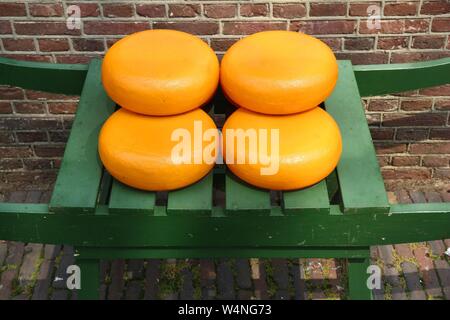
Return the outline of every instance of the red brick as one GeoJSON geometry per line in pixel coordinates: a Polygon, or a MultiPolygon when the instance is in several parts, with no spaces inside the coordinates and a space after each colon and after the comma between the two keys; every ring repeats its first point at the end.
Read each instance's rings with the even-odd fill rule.
{"type": "Polygon", "coordinates": [[[63,142],[63,143],[67,142],[69,135],[70,131],[49,131],[50,141],[55,142],[63,142]]]}
{"type": "Polygon", "coordinates": [[[240,7],[240,15],[246,17],[267,16],[269,11],[268,8],[267,4],[241,4],[240,7]]]}
{"type": "Polygon", "coordinates": [[[136,13],[141,16],[149,17],[154,18],[159,18],[166,17],[166,10],[164,5],[160,4],[138,4],[140,5],[136,5],[136,13]]]}
{"type": "MultiPolygon", "coordinates": [[[[381,2],[363,2],[359,3],[349,3],[349,15],[352,16],[360,16],[365,17],[369,16],[368,10],[369,6],[377,6],[381,8],[381,2]]],[[[380,10],[380,15],[381,13],[381,9],[380,10]]]]}
{"type": "Polygon", "coordinates": [[[133,15],[133,7],[131,4],[123,3],[110,3],[108,4],[104,4],[102,5],[103,9],[103,14],[104,16],[109,18],[124,17],[132,17],[133,15]]]}
{"type": "Polygon", "coordinates": [[[435,142],[433,143],[419,143],[411,144],[410,149],[410,153],[413,154],[446,154],[450,153],[450,142],[435,142]]]}
{"type": "Polygon", "coordinates": [[[9,144],[15,141],[14,135],[13,132],[9,131],[0,131],[0,143],[3,144],[9,144]]]}
{"type": "Polygon", "coordinates": [[[375,143],[375,146],[377,154],[389,154],[402,153],[406,152],[407,148],[407,144],[403,143],[375,143]]]}
{"type": "Polygon", "coordinates": [[[395,166],[419,166],[420,164],[420,157],[418,156],[396,156],[392,157],[392,165],[395,166]]]}
{"type": "Polygon", "coordinates": [[[20,169],[23,167],[22,161],[19,159],[1,159],[0,162],[0,170],[5,171],[20,169]]]}
{"type": "Polygon", "coordinates": [[[30,13],[32,16],[39,17],[58,17],[62,16],[64,11],[61,3],[47,3],[43,4],[35,3],[30,3],[29,6],[30,13]]]}
{"type": "Polygon", "coordinates": [[[55,114],[73,114],[76,112],[77,106],[78,104],[75,102],[49,102],[48,104],[49,112],[55,114]]]}
{"type": "Polygon", "coordinates": [[[357,65],[360,64],[384,64],[388,63],[389,58],[389,54],[386,52],[346,52],[344,53],[337,53],[335,54],[338,59],[351,60],[353,64],[357,65]]]}
{"type": "Polygon", "coordinates": [[[70,54],[68,55],[55,55],[56,61],[58,63],[79,64],[86,64],[90,62],[93,58],[99,58],[102,56],[93,54],[90,55],[86,54],[70,54]]]}
{"type": "Polygon", "coordinates": [[[3,38],[2,40],[5,50],[12,51],[32,51],[36,50],[33,39],[21,39],[7,38],[3,38]]]}
{"type": "Polygon", "coordinates": [[[391,63],[399,63],[416,62],[430,60],[434,60],[450,56],[450,52],[440,51],[436,51],[432,52],[428,51],[425,51],[421,52],[393,52],[391,56],[391,63]]]}
{"type": "Polygon", "coordinates": [[[24,97],[24,93],[22,89],[17,87],[4,86],[0,86],[0,100],[6,100],[19,99],[23,99],[24,97]]]}
{"type": "Polygon", "coordinates": [[[377,159],[380,167],[389,166],[390,164],[390,158],[386,156],[377,156],[377,159]]]}
{"type": "Polygon", "coordinates": [[[0,101],[0,114],[8,114],[12,113],[12,107],[10,102],[6,101],[0,101]]]}
{"type": "Polygon", "coordinates": [[[418,6],[417,2],[390,2],[385,4],[384,11],[384,15],[387,16],[407,16],[416,15],[418,6]]]}
{"type": "Polygon", "coordinates": [[[371,135],[373,140],[392,140],[394,136],[394,129],[374,128],[370,128],[371,135]]]}
{"type": "Polygon", "coordinates": [[[149,27],[148,23],[144,22],[122,22],[100,21],[84,21],[84,30],[86,34],[103,35],[124,35],[148,29],[149,27]]]}
{"type": "Polygon", "coordinates": [[[370,50],[374,48],[375,38],[368,38],[362,37],[358,38],[354,37],[356,38],[345,38],[344,41],[344,49],[347,50],[370,50]]]}
{"type": "Polygon", "coordinates": [[[412,129],[402,129],[398,128],[397,131],[396,136],[396,140],[407,141],[417,141],[426,140],[428,137],[428,129],[416,129],[418,128],[412,129]]]}
{"type": "Polygon", "coordinates": [[[387,34],[394,34],[403,33],[405,24],[404,20],[381,20],[380,23],[380,29],[374,28],[369,28],[367,22],[367,20],[361,20],[359,26],[359,32],[362,34],[374,34],[378,33],[387,34]]]}
{"type": "Polygon", "coordinates": [[[49,129],[58,129],[62,128],[62,125],[60,119],[55,119],[44,117],[7,117],[0,117],[0,127],[4,128],[8,130],[26,130],[49,129]]]}
{"type": "Polygon", "coordinates": [[[409,38],[407,37],[397,36],[399,37],[379,37],[378,40],[377,45],[377,49],[388,50],[390,50],[403,49],[408,47],[409,38]]]}
{"type": "Polygon", "coordinates": [[[431,178],[431,169],[425,168],[396,168],[394,169],[382,168],[381,171],[384,179],[412,179],[416,180],[423,179],[427,179],[431,178]]]}
{"type": "Polygon", "coordinates": [[[3,57],[13,59],[26,61],[43,62],[51,62],[52,60],[52,56],[50,55],[30,54],[20,54],[13,53],[9,54],[0,54],[3,57]]]}
{"type": "Polygon", "coordinates": [[[398,99],[371,99],[368,105],[368,110],[371,111],[394,111],[398,109],[398,99]]]}
{"type": "Polygon", "coordinates": [[[221,51],[223,52],[229,49],[238,39],[233,39],[227,38],[219,39],[213,38],[215,39],[211,39],[211,46],[213,50],[217,51],[221,51]]]}
{"type": "Polygon", "coordinates": [[[38,170],[51,169],[52,167],[52,160],[48,159],[24,159],[24,166],[26,170],[38,170]]]}
{"type": "Polygon", "coordinates": [[[75,29],[73,30],[68,29],[65,22],[53,22],[31,21],[25,21],[21,22],[14,22],[14,27],[17,34],[22,35],[76,35],[80,34],[80,30],[75,29]]]}
{"type": "Polygon", "coordinates": [[[39,102],[25,102],[21,101],[23,102],[14,102],[14,106],[16,113],[25,114],[41,114],[45,113],[45,107],[43,103],[39,102]]]}
{"type": "Polygon", "coordinates": [[[370,114],[366,114],[366,117],[368,125],[373,126],[380,126],[381,120],[381,114],[379,113],[368,113],[370,114]]]}
{"type": "Polygon", "coordinates": [[[26,16],[26,11],[25,4],[23,3],[11,2],[8,2],[4,3],[0,3],[0,16],[6,17],[19,16],[26,16]]]}
{"type": "Polygon", "coordinates": [[[2,158],[15,158],[28,157],[32,156],[32,150],[27,146],[7,146],[5,147],[0,147],[0,154],[2,158]]]}
{"type": "Polygon", "coordinates": [[[113,45],[122,38],[109,38],[107,39],[106,40],[106,44],[107,48],[109,48],[113,45]]]}
{"type": "Polygon", "coordinates": [[[438,86],[435,87],[424,89],[419,90],[419,94],[421,95],[432,96],[450,96],[450,84],[446,85],[438,86]]]}
{"type": "Polygon", "coordinates": [[[342,40],[341,38],[331,37],[329,38],[319,37],[319,39],[329,46],[333,51],[341,51],[342,45],[342,40]]]}
{"type": "Polygon", "coordinates": [[[94,39],[79,38],[75,39],[72,39],[72,42],[74,50],[79,51],[103,51],[105,50],[104,41],[101,39],[94,39]]]}
{"type": "Polygon", "coordinates": [[[413,37],[411,48],[421,49],[439,49],[444,47],[445,43],[445,37],[443,36],[435,36],[427,35],[425,36],[419,36],[413,37]]]}
{"type": "Polygon", "coordinates": [[[8,21],[0,21],[0,34],[11,34],[12,32],[11,23],[8,21]]]}
{"type": "Polygon", "coordinates": [[[449,157],[443,156],[424,156],[422,162],[422,166],[429,167],[447,167],[449,164],[449,157]]]}
{"type": "Polygon", "coordinates": [[[62,157],[64,152],[64,146],[60,146],[52,144],[53,145],[35,145],[33,146],[36,156],[41,157],[62,157]]]}
{"type": "Polygon", "coordinates": [[[18,140],[18,142],[26,143],[43,142],[47,142],[48,140],[47,134],[43,131],[16,131],[16,136],[18,140]]]}
{"type": "Polygon", "coordinates": [[[435,168],[434,176],[435,178],[446,179],[446,180],[450,179],[450,169],[438,168],[436,170],[435,168]]]}
{"type": "Polygon", "coordinates": [[[440,18],[434,18],[432,24],[431,31],[436,32],[449,32],[450,30],[450,17],[445,17],[440,18]]]}
{"type": "Polygon", "coordinates": [[[67,95],[56,93],[52,93],[41,91],[29,90],[25,90],[25,94],[28,99],[33,100],[78,100],[79,98],[78,96],[72,95],[67,95]]]}
{"type": "Polygon", "coordinates": [[[407,33],[412,33],[427,32],[429,28],[430,21],[427,19],[406,19],[404,22],[405,26],[404,27],[404,32],[407,33]]]}
{"type": "Polygon", "coordinates": [[[204,5],[204,13],[206,17],[217,19],[224,18],[230,18],[235,17],[237,13],[237,9],[236,5],[232,4],[211,4],[207,5],[204,5]]]}
{"type": "Polygon", "coordinates": [[[285,3],[287,4],[273,4],[273,16],[276,18],[284,18],[289,19],[305,17],[306,15],[306,8],[304,4],[291,3],[289,4],[285,3]]]}
{"type": "Polygon", "coordinates": [[[409,100],[403,100],[401,103],[400,109],[406,111],[420,111],[431,110],[432,102],[430,99],[415,99],[411,100],[407,99],[409,100]]]}
{"type": "Polygon", "coordinates": [[[247,22],[224,22],[223,32],[224,34],[237,35],[246,35],[251,34],[262,31],[271,30],[286,30],[286,22],[268,22],[251,21],[247,22]]]}
{"type": "Polygon", "coordinates": [[[178,30],[186,32],[197,35],[210,35],[217,34],[219,30],[218,23],[214,22],[201,22],[194,21],[190,22],[154,22],[153,27],[155,29],[171,29],[178,30]]]}
{"type": "Polygon", "coordinates": [[[435,102],[434,108],[437,110],[445,110],[450,111],[450,99],[436,99],[435,102]]]}
{"type": "MultiPolygon", "coordinates": [[[[75,5],[79,7],[80,9],[80,13],[81,17],[98,17],[100,14],[100,9],[98,4],[96,3],[67,3],[67,8],[71,5],[75,5]]],[[[69,16],[73,14],[73,12],[68,12],[69,16]]]]}
{"type": "Polygon", "coordinates": [[[420,12],[421,14],[434,15],[446,14],[450,13],[450,2],[447,0],[442,0],[438,1],[424,1],[421,8],[420,12]]]}
{"type": "Polygon", "coordinates": [[[315,35],[332,34],[349,34],[353,33],[356,29],[356,20],[316,20],[314,21],[293,21],[290,26],[290,30],[295,31],[299,31],[303,32],[307,34],[315,35]]]}
{"type": "Polygon", "coordinates": [[[450,128],[443,128],[441,129],[431,129],[430,134],[430,139],[445,140],[450,140],[450,128]]]}
{"type": "Polygon", "coordinates": [[[441,126],[445,125],[446,121],[446,114],[436,113],[422,113],[402,114],[386,113],[383,117],[383,126],[389,127],[398,126],[441,126]]]}
{"type": "Polygon", "coordinates": [[[201,12],[201,9],[200,5],[196,4],[172,4],[170,5],[169,6],[169,17],[194,17],[198,16],[201,12]]]}
{"type": "Polygon", "coordinates": [[[342,16],[346,15],[347,9],[347,4],[345,3],[340,3],[334,2],[336,3],[311,3],[310,6],[310,16],[342,16]]]}
{"type": "Polygon", "coordinates": [[[62,38],[54,39],[49,39],[45,38],[47,39],[39,39],[38,44],[39,42],[39,49],[42,51],[46,52],[63,51],[67,51],[70,49],[69,44],[67,39],[60,39],[62,38]]]}

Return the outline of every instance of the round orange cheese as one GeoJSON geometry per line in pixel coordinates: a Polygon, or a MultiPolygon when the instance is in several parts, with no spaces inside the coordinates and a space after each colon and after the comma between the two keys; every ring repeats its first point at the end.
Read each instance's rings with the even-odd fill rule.
{"type": "Polygon", "coordinates": [[[115,43],[106,53],[102,66],[102,82],[105,89],[110,98],[124,108],[139,113],[150,115],[170,115],[189,111],[206,103],[213,95],[218,85],[219,77],[219,63],[217,57],[213,51],[204,41],[190,34],[173,30],[148,30],[129,35],[115,43]]]}
{"type": "Polygon", "coordinates": [[[326,44],[316,38],[301,33],[286,31],[266,31],[253,34],[235,43],[225,54],[221,63],[220,81],[225,94],[232,102],[239,106],[257,112],[269,114],[288,114],[301,112],[316,107],[330,95],[337,81],[338,71],[337,63],[334,54],[326,44]]]}
{"type": "Polygon", "coordinates": [[[289,115],[267,115],[240,108],[229,117],[223,127],[223,155],[228,168],[238,177],[251,184],[258,187],[275,190],[290,190],[302,188],[315,184],[331,173],[336,166],[341,155],[342,145],[340,131],[334,119],[320,107],[301,113],[289,115]]]}
{"type": "Polygon", "coordinates": [[[100,158],[105,167],[112,176],[123,183],[139,189],[157,191],[171,190],[181,188],[191,184],[199,180],[213,168],[217,154],[218,138],[218,131],[212,119],[200,108],[183,114],[163,117],[141,115],[121,108],[112,115],[104,124],[100,133],[98,146],[100,158]]]}

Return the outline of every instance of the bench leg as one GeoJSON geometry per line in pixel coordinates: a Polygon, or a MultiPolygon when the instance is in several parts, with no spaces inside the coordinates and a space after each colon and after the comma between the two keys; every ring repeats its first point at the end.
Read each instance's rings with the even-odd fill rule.
{"type": "Polygon", "coordinates": [[[370,263],[370,258],[348,258],[348,266],[347,270],[348,274],[348,288],[349,292],[348,297],[351,300],[369,300],[372,298],[371,291],[367,285],[367,280],[369,276],[367,269],[370,263]]]}
{"type": "Polygon", "coordinates": [[[100,281],[99,277],[100,269],[99,259],[81,259],[77,260],[77,264],[80,268],[81,274],[81,288],[78,292],[78,300],[93,300],[99,299],[99,291],[100,281]]]}

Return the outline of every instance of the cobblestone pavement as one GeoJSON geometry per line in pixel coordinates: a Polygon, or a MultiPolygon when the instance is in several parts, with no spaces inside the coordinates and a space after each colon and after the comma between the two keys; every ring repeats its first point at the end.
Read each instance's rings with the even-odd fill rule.
{"type": "MultiPolygon", "coordinates": [[[[233,259],[204,260],[200,259],[178,260],[127,260],[103,261],[101,265],[102,284],[101,291],[101,299],[300,299],[345,299],[346,275],[343,261],[331,259],[233,259]]],[[[374,299],[450,299],[450,257],[444,253],[450,245],[450,239],[421,243],[389,245],[372,248],[372,261],[383,269],[383,289],[374,291],[374,299]]],[[[68,265],[73,264],[73,248],[66,246],[0,241],[0,299],[76,299],[76,293],[65,289],[65,271],[68,265]]],[[[412,202],[441,201],[450,202],[450,191],[412,191],[400,190],[395,192],[389,192],[390,201],[405,203],[412,202]]],[[[3,201],[16,202],[49,202],[50,193],[38,191],[16,191],[7,195],[3,201]]]]}

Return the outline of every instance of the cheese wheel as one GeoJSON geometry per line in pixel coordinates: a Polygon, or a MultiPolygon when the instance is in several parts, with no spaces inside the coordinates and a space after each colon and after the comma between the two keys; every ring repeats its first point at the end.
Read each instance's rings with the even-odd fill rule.
{"type": "Polygon", "coordinates": [[[199,180],[213,168],[218,145],[218,131],[212,119],[200,108],[183,114],[163,117],[141,115],[121,108],[112,115],[105,123],[100,132],[98,145],[100,158],[105,167],[112,176],[125,184],[139,189],[155,191],[173,190],[187,186],[199,180]],[[209,139],[202,136],[210,133],[209,139]],[[212,142],[214,145],[208,149],[212,142]]]}
{"type": "Polygon", "coordinates": [[[258,187],[275,190],[293,190],[313,185],[328,176],[336,166],[341,155],[342,145],[340,131],[334,119],[320,107],[301,113],[289,115],[267,115],[240,108],[229,117],[223,127],[223,152],[225,161],[228,167],[234,174],[250,184],[258,187]]]}
{"type": "Polygon", "coordinates": [[[102,66],[102,80],[104,88],[111,99],[124,108],[139,113],[150,115],[171,115],[189,111],[206,103],[213,95],[218,85],[219,77],[219,63],[217,57],[213,51],[204,41],[190,34],[173,30],[148,30],[129,35],[115,43],[106,53],[102,66]]]}
{"type": "Polygon", "coordinates": [[[338,71],[337,63],[334,54],[326,44],[316,38],[301,33],[286,31],[266,31],[251,35],[237,42],[227,51],[222,60],[220,77],[221,85],[226,96],[235,104],[253,111],[269,114],[288,114],[301,112],[316,107],[330,95],[337,81],[338,71]]]}

